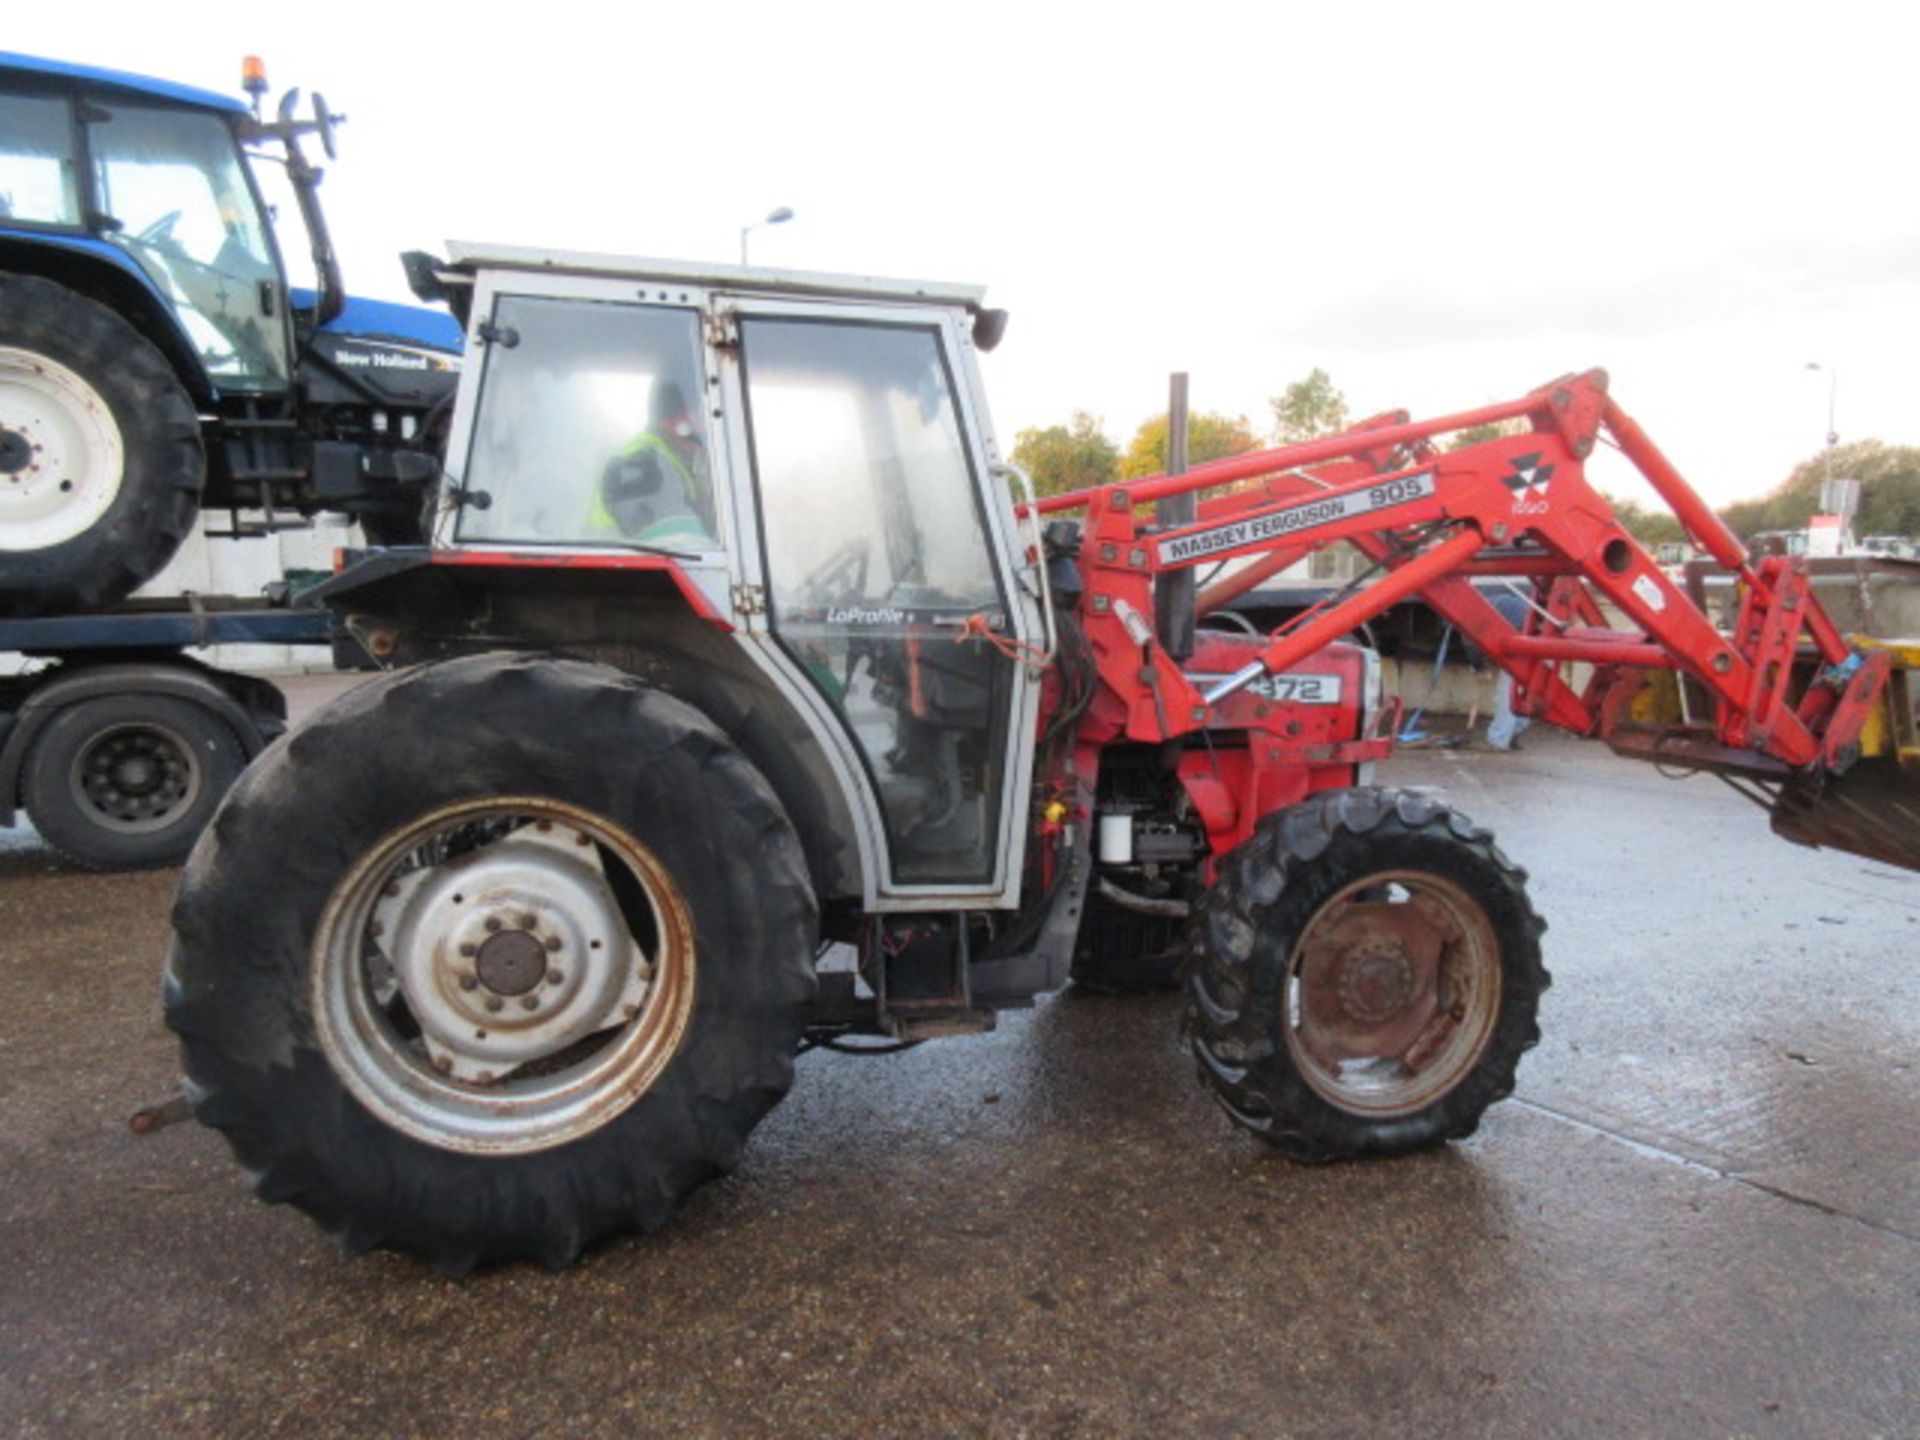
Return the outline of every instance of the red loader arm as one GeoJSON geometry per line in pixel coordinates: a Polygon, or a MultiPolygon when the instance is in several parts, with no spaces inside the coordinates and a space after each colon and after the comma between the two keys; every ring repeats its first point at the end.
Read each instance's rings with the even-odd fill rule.
{"type": "Polygon", "coordinates": [[[1604,371],[1560,379],[1518,400],[1419,423],[1389,414],[1325,439],[1210,463],[1183,474],[1109,485],[1039,501],[1041,513],[1087,507],[1082,549],[1087,636],[1102,653],[1143,657],[1138,676],[1103,663],[1103,678],[1123,691],[1151,684],[1151,703],[1131,704],[1130,739],[1159,740],[1207,729],[1218,705],[1264,676],[1284,672],[1402,600],[1419,596],[1516,679],[1516,708],[1629,754],[1722,775],[1775,811],[1775,829],[1805,843],[1831,844],[1920,869],[1913,776],[1892,759],[1859,769],[1862,730],[1890,681],[1890,656],[1854,651],[1812,594],[1803,565],[1774,557],[1752,566],[1743,546],[1608,394],[1604,371]],[[1197,689],[1142,631],[1155,575],[1256,556],[1255,563],[1200,593],[1199,610],[1216,608],[1304,555],[1338,541],[1352,542],[1373,564],[1367,576],[1274,633],[1237,672],[1197,689]],[[1734,573],[1743,599],[1737,624],[1725,633],[1666,575],[1587,480],[1583,463],[1603,440],[1620,449],[1665,500],[1696,544],[1734,573]],[[1661,673],[1678,676],[1707,719],[1662,727],[1648,724],[1640,693],[1661,673]],[[1470,581],[1493,576],[1526,588],[1533,608],[1524,625],[1509,624],[1470,581]],[[1488,422],[1524,420],[1528,432],[1440,452],[1434,438],[1488,422]],[[1154,527],[1152,503],[1176,494],[1207,491],[1194,522],[1154,527]],[[1577,662],[1593,668],[1577,690],[1567,672],[1577,662]]]}

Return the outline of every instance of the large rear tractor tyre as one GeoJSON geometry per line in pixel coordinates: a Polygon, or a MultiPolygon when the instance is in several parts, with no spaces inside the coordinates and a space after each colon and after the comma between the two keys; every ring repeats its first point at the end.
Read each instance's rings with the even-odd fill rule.
{"type": "Polygon", "coordinates": [[[29,818],[49,845],[80,864],[99,869],[133,869],[180,864],[247,761],[241,741],[221,718],[200,705],[175,697],[123,693],[76,701],[59,710],[36,736],[26,761],[23,800],[29,818]]]}
{"type": "Polygon", "coordinates": [[[548,658],[496,656],[462,659],[381,678],[349,693],[260,757],[235,788],[188,863],[177,901],[165,989],[168,1024],[181,1036],[187,1089],[200,1119],[224,1132],[262,1199],[297,1205],[354,1250],[383,1246],[422,1255],[448,1274],[521,1256],[564,1267],[601,1236],[662,1225],[688,1191],[736,1164],[749,1131],[789,1088],[813,980],[817,911],[798,837],[766,781],[701,713],[609,668],[548,658]]]}
{"type": "Polygon", "coordinates": [[[52,282],[32,276],[0,275],[0,614],[17,616],[105,606],[123,598],[162,568],[194,525],[205,480],[205,459],[196,409],[161,352],[112,310],[52,282]]]}
{"type": "Polygon", "coordinates": [[[1428,798],[1407,792],[1367,788],[1326,793],[1264,819],[1253,837],[1226,857],[1192,930],[1185,1027],[1203,1085],[1237,1122],[1296,1158],[1313,1161],[1416,1150],[1470,1135],[1488,1106],[1512,1092],[1519,1058],[1538,1041],[1537,1006],[1549,982],[1538,943],[1546,927],[1526,899],[1525,874],[1502,855],[1489,833],[1428,798]]]}

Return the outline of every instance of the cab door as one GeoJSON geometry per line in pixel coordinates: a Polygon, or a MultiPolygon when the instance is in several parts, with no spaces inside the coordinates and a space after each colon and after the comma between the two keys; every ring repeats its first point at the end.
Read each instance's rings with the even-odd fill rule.
{"type": "Polygon", "coordinates": [[[955,313],[932,308],[774,303],[722,297],[716,322],[727,335],[730,404],[751,482],[736,489],[742,566],[765,606],[765,626],[750,644],[852,763],[869,904],[877,909],[1014,905],[1023,854],[1037,684],[1021,658],[1041,645],[1037,612],[1016,571],[1015,523],[975,401],[969,347],[955,313]]]}
{"type": "Polygon", "coordinates": [[[220,115],[101,96],[85,101],[93,194],[108,239],[126,251],[167,299],[211,379],[223,390],[278,393],[289,386],[290,333],[281,269],[259,201],[228,121],[220,115]]]}

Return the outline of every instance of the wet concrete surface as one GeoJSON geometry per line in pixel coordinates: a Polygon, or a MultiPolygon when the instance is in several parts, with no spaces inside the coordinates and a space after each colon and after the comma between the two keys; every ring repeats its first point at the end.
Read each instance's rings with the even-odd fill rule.
{"type": "Polygon", "coordinates": [[[1517,1091],[1466,1145],[1392,1162],[1301,1168],[1232,1129],[1200,1091],[1173,1040],[1176,1003],[1067,993],[1005,1018],[998,1032],[875,1061],[812,1053],[734,1175],[698,1194],[663,1233],[608,1245],[564,1275],[516,1265],[454,1283],[391,1254],[350,1259],[297,1213],[256,1203],[216,1134],[191,1124],[135,1139],[125,1118],[171,1085],[174,1051],[157,1015],[157,972],[173,875],[86,876],[22,839],[0,860],[0,1433],[18,1436],[333,1434],[502,1436],[761,1435],[1307,1436],[1360,1434],[1881,1436],[1920,1435],[1920,878],[1772,839],[1758,811],[1707,778],[1673,782],[1588,744],[1532,734],[1523,753],[1413,751],[1383,768],[1384,782],[1436,786],[1530,868],[1556,982],[1517,1091]]]}

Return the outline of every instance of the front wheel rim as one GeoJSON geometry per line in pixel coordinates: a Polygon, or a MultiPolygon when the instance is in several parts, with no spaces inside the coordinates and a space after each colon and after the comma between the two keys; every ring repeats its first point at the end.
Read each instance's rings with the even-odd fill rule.
{"type": "Polygon", "coordinates": [[[476,1154],[530,1153],[566,1143],[602,1128],[648,1093],[684,1041],[692,1010],[695,947],[691,913],[661,861],[627,831],[574,806],[541,797],[506,797],[449,805],[400,828],[376,845],[334,889],[312,944],[312,997],[320,1048],[346,1087],[383,1123],[439,1149],[476,1154]]]}
{"type": "Polygon", "coordinates": [[[1496,1027],[1503,989],[1500,942],[1486,909],[1454,881],[1427,872],[1388,870],[1360,878],[1324,902],[1304,928],[1289,960],[1281,1023],[1289,1055],[1316,1093],[1343,1110],[1385,1119],[1418,1113],[1458,1088],[1479,1065],[1496,1027]]]}
{"type": "Polygon", "coordinates": [[[28,552],[46,549],[77,538],[99,522],[120,493],[124,469],[124,446],[119,426],[102,395],[76,371],[33,351],[0,345],[0,552],[28,552]]]}

